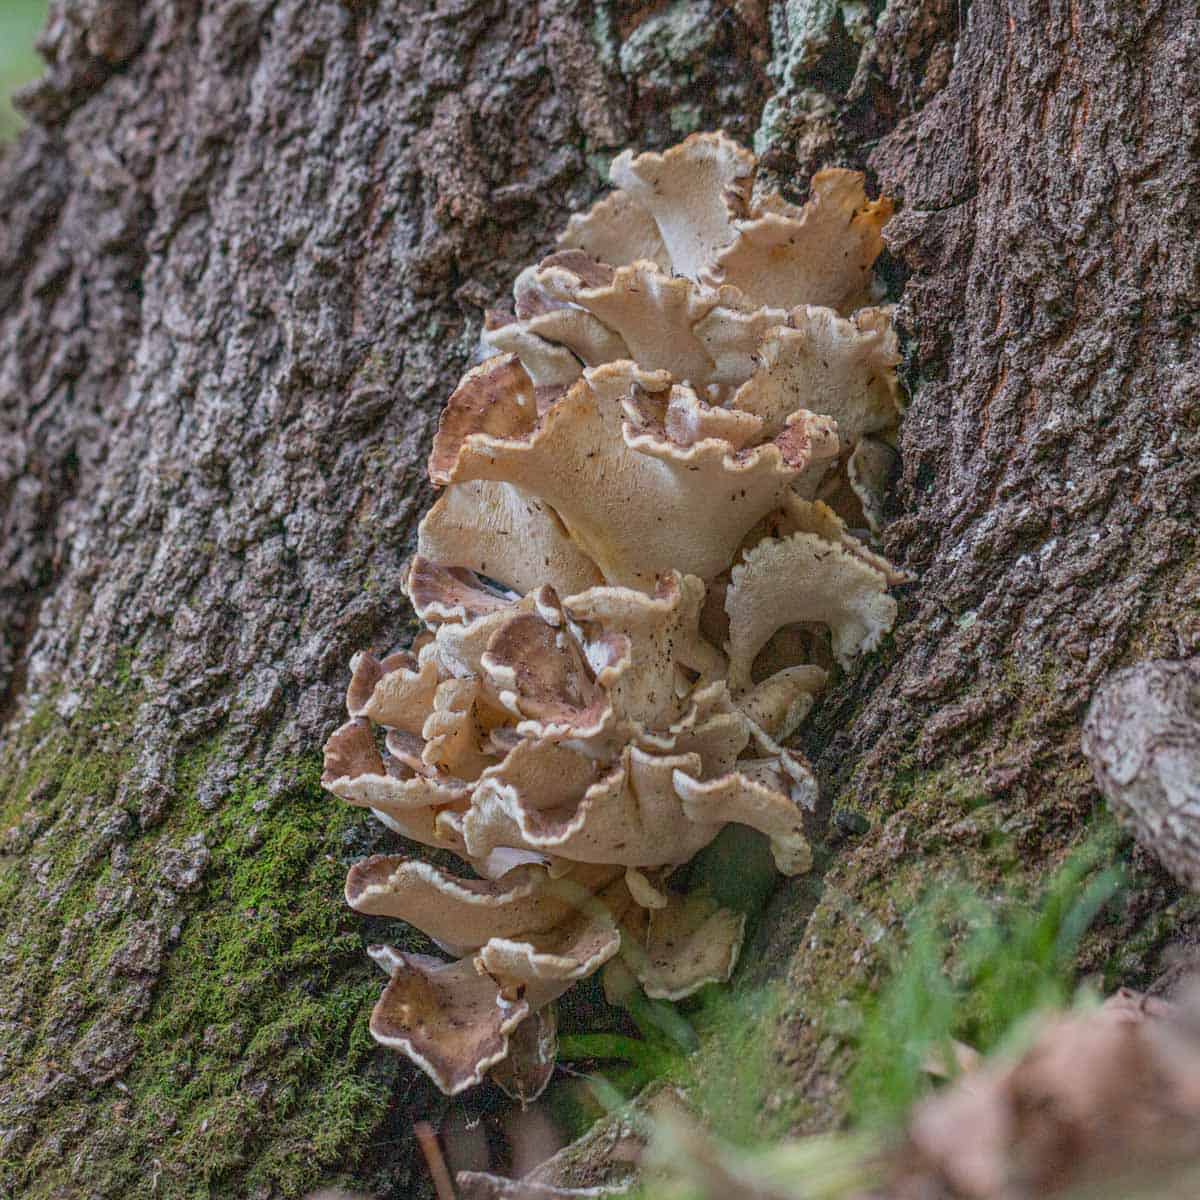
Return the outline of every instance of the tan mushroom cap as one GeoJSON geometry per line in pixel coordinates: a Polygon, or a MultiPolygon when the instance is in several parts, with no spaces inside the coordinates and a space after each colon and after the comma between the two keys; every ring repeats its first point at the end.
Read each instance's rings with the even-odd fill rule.
{"type": "Polygon", "coordinates": [[[519,319],[526,319],[554,309],[574,304],[579,288],[602,288],[611,282],[615,272],[614,266],[596,259],[581,250],[570,249],[553,253],[534,266],[527,268],[519,274],[514,285],[514,303],[516,315],[519,319]]]}
{"type": "Polygon", "coordinates": [[[468,781],[473,780],[496,761],[490,734],[505,721],[506,715],[484,688],[477,677],[445,679],[437,688],[432,711],[428,715],[422,731],[425,742],[421,756],[423,764],[441,774],[468,781]]]}
{"type": "Polygon", "coordinates": [[[473,798],[477,808],[492,794],[503,796],[508,804],[516,803],[516,797],[523,797],[523,803],[532,809],[557,809],[575,805],[606,770],[605,764],[563,743],[547,739],[526,737],[518,740],[502,761],[485,771],[473,798]]]}
{"type": "Polygon", "coordinates": [[[597,587],[567,598],[562,604],[563,612],[583,635],[585,651],[599,687],[606,693],[618,718],[641,729],[662,729],[680,720],[688,708],[692,686],[701,686],[725,674],[724,656],[699,635],[699,618],[705,590],[701,579],[672,571],[660,578],[652,594],[625,587],[597,587]],[[679,667],[694,674],[697,679],[684,690],[680,687],[679,667]],[[622,643],[619,654],[610,652],[618,638],[622,643]]]}
{"type": "Polygon", "coordinates": [[[827,680],[829,674],[817,665],[805,664],[783,669],[772,675],[739,699],[739,706],[747,719],[757,728],[772,738],[781,741],[789,737],[806,717],[827,680]]]}
{"type": "Polygon", "coordinates": [[[867,201],[861,173],[829,168],[813,176],[810,201],[801,209],[776,198],[756,218],[736,222],[736,236],[714,257],[713,278],[735,286],[764,305],[787,309],[803,304],[818,305],[846,314],[865,302],[869,296],[871,269],[883,247],[881,232],[894,211],[890,200],[867,201]]]}
{"type": "Polygon", "coordinates": [[[691,280],[666,274],[653,263],[642,261],[617,269],[611,282],[602,287],[579,289],[574,301],[619,336],[626,352],[606,355],[599,363],[629,358],[646,370],[667,370],[676,380],[701,385],[711,380],[716,366],[693,329],[717,304],[717,292],[697,287],[691,280]]]}
{"type": "Polygon", "coordinates": [[[455,947],[459,954],[478,949],[492,939],[543,933],[559,925],[590,904],[593,893],[620,876],[619,868],[576,867],[569,876],[554,879],[544,866],[520,865],[497,879],[463,879],[418,858],[378,854],[355,864],[348,875],[345,892],[348,904],[358,912],[408,921],[442,946],[455,947]]]}
{"type": "Polygon", "coordinates": [[[852,318],[841,318],[828,309],[808,306],[792,310],[788,325],[775,328],[764,335],[757,352],[760,366],[730,401],[733,408],[761,417],[765,436],[773,437],[785,427],[788,416],[799,407],[835,418],[841,445],[849,450],[863,435],[893,427],[900,417],[894,366],[900,361],[897,339],[889,318],[878,309],[861,310],[852,318]]]}
{"type": "Polygon", "coordinates": [[[671,269],[671,262],[661,235],[652,215],[627,192],[616,189],[600,200],[585,214],[574,214],[558,239],[559,245],[567,249],[580,249],[593,258],[616,267],[627,265],[639,260],[650,260],[665,270],[671,269]]]}
{"type": "Polygon", "coordinates": [[[611,285],[614,273],[612,266],[595,262],[581,251],[573,250],[551,255],[538,264],[523,270],[514,283],[515,312],[525,330],[550,343],[566,347],[582,364],[591,365],[629,357],[628,350],[618,332],[588,310],[588,306],[580,303],[579,296],[586,289],[605,289],[611,285]]]}
{"type": "Polygon", "coordinates": [[[630,357],[629,350],[622,338],[601,321],[583,308],[571,305],[541,313],[529,318],[525,323],[526,328],[546,341],[566,347],[587,367],[630,357]]]}
{"type": "Polygon", "coordinates": [[[735,237],[733,219],[743,214],[749,201],[755,166],[754,156],[721,133],[697,133],[661,154],[624,152],[613,161],[610,174],[613,182],[652,215],[668,252],[673,271],[697,280],[716,254],[735,237]]]}
{"type": "Polygon", "coordinates": [[[418,616],[428,625],[436,625],[442,622],[467,622],[507,609],[517,597],[503,595],[488,587],[472,572],[461,568],[442,566],[419,555],[414,558],[404,583],[411,603],[418,616]]]}
{"type": "Polygon", "coordinates": [[[533,332],[522,322],[514,321],[485,331],[481,335],[481,344],[493,355],[516,355],[535,387],[535,399],[538,389],[567,387],[578,378],[582,370],[582,362],[569,349],[546,339],[533,332]]]}
{"type": "Polygon", "coordinates": [[[356,718],[340,727],[330,738],[325,747],[325,767],[321,782],[326,789],[349,803],[401,816],[411,810],[425,807],[452,804],[469,798],[470,788],[461,780],[434,774],[416,774],[407,766],[394,760],[386,763],[375,743],[370,724],[364,718],[356,718]]]}
{"type": "MultiPolygon", "coordinates": [[[[490,685],[502,705],[522,720],[517,732],[539,738],[594,738],[608,731],[614,720],[612,701],[595,680],[594,669],[570,632],[549,623],[538,612],[514,616],[495,632],[480,662],[490,685]]],[[[604,646],[611,661],[627,654],[627,642],[613,638],[604,646]]]]}
{"type": "Polygon", "coordinates": [[[549,929],[510,938],[494,937],[480,948],[474,959],[476,970],[487,975],[497,983],[503,996],[510,999],[527,994],[538,997],[537,1007],[566,990],[573,982],[591,975],[618,952],[622,940],[612,914],[599,900],[549,929]]]}
{"type": "MultiPolygon", "coordinates": [[[[789,313],[786,309],[752,305],[739,289],[724,286],[719,289],[719,301],[694,327],[694,332],[713,362],[713,369],[709,382],[725,389],[734,389],[748,381],[759,367],[758,352],[763,339],[774,329],[788,324],[789,313]]],[[[799,402],[792,407],[804,406],[799,402]]]]}
{"type": "Polygon", "coordinates": [[[785,500],[776,528],[776,535],[794,532],[812,533],[834,544],[882,574],[890,585],[912,582],[913,576],[896,568],[886,559],[849,533],[845,522],[827,505],[820,501],[809,501],[790,494],[785,500]]]}
{"type": "Polygon", "coordinates": [[[463,834],[470,855],[479,857],[500,846],[538,850],[574,862],[649,867],[685,862],[715,837],[721,826],[720,818],[699,824],[687,815],[674,787],[673,776],[677,769],[699,774],[702,762],[697,754],[675,755],[650,754],[633,745],[623,751],[619,761],[578,799],[565,799],[558,807],[547,804],[547,797],[499,787],[489,780],[482,781],[463,823],[463,834]]]}
{"type": "Polygon", "coordinates": [[[467,434],[458,445],[458,458],[446,470],[446,483],[476,479],[519,480],[522,488],[551,505],[581,550],[598,565],[608,583],[638,587],[652,586],[656,576],[668,567],[709,579],[728,564],[746,530],[779,503],[792,480],[815,460],[836,454],[836,443],[826,419],[799,412],[778,439],[741,452],[714,438],[684,448],[648,432],[626,436],[624,406],[604,399],[586,383],[586,376],[544,415],[529,437],[503,439],[484,433],[467,434]]]}
{"type": "Polygon", "coordinates": [[[432,704],[437,686],[437,668],[431,663],[418,664],[411,656],[393,656],[382,663],[365,653],[360,653],[351,660],[352,678],[347,700],[348,715],[412,733],[419,733],[427,713],[432,704]]]}
{"type": "Polygon", "coordinates": [[[751,414],[708,404],[688,386],[672,385],[666,405],[645,402],[649,398],[636,391],[626,406],[627,415],[631,407],[644,420],[646,430],[665,434],[666,438],[681,446],[691,446],[706,440],[721,440],[736,451],[762,439],[763,421],[751,414]]]}
{"type": "Polygon", "coordinates": [[[510,1036],[532,1011],[530,1001],[523,999],[503,1003],[496,982],[476,972],[468,961],[445,962],[426,956],[381,949],[374,955],[381,964],[391,961],[391,977],[371,1015],[370,1029],[377,1042],[403,1052],[427,1074],[445,1095],[452,1096],[481,1083],[487,1071],[507,1056],[510,1036]]]}
{"type": "Polygon", "coordinates": [[[781,539],[765,539],[752,548],[733,570],[725,604],[730,620],[729,648],[731,685],[738,689],[749,686],[754,658],[776,631],[786,625],[803,622],[824,624],[830,630],[834,655],[844,667],[855,654],[875,648],[896,619],[896,602],[888,593],[884,574],[843,549],[811,533],[796,533],[781,539]]]}
{"type": "Polygon", "coordinates": [[[525,597],[491,613],[466,621],[445,622],[439,626],[431,651],[444,672],[460,677],[483,676],[482,660],[493,636],[515,616],[532,611],[534,607],[532,597],[525,597]]]}
{"type": "Polygon", "coordinates": [[[546,583],[567,595],[602,582],[598,569],[570,538],[560,519],[550,506],[512,483],[479,480],[448,486],[421,522],[418,535],[418,555],[445,566],[464,568],[493,579],[523,595],[546,583]]]}
{"type": "Polygon", "coordinates": [[[745,915],[719,906],[708,897],[698,893],[686,897],[670,894],[665,905],[639,917],[636,929],[627,928],[621,954],[650,998],[678,1001],[690,996],[707,984],[723,982],[729,979],[737,962],[743,941],[746,921],[745,915]]]}
{"type": "Polygon", "coordinates": [[[814,805],[817,790],[815,779],[797,756],[789,756],[791,761],[782,764],[778,759],[741,760],[737,769],[715,779],[700,780],[683,771],[676,772],[673,782],[687,816],[698,824],[714,821],[746,825],[764,834],[770,839],[774,858],[780,871],[789,875],[801,874],[812,868],[811,850],[804,833],[802,808],[814,805]]]}
{"type": "Polygon", "coordinates": [[[465,950],[478,948],[490,938],[548,929],[562,920],[573,909],[570,902],[547,888],[549,878],[544,868],[521,866],[497,880],[464,880],[420,859],[404,856],[377,855],[353,864],[344,887],[348,905],[365,914],[404,920],[422,930],[437,943],[465,950]]]}

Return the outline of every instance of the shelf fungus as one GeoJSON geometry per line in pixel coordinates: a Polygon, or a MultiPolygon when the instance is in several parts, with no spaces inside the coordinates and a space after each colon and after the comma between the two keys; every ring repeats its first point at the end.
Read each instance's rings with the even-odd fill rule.
{"type": "Polygon", "coordinates": [[[568,224],[556,251],[516,278],[512,311],[486,321],[483,361],[466,373],[446,404],[428,463],[440,496],[423,520],[405,588],[424,629],[407,652],[354,656],[347,721],[327,742],[324,785],[343,800],[369,809],[407,841],[450,853],[464,864],[453,871],[408,853],[370,858],[351,869],[345,896],[356,911],[411,923],[449,956],[449,961],[378,946],[371,952],[390,977],[370,1021],[375,1038],[404,1052],[451,1095],[490,1077],[522,1100],[536,1096],[554,1070],[556,997],[607,964],[655,997],[676,1001],[733,972],[745,918],[680,887],[677,872],[732,822],[760,831],[785,874],[810,869],[804,821],[817,796],[811,769],[789,743],[833,668],[876,646],[897,615],[890,589],[903,577],[866,543],[879,521],[901,411],[890,309],[870,305],[888,200],[868,201],[860,174],[833,169],[816,175],[805,207],[754,193],[755,158],[721,134],[702,134],[661,154],[621,155],[612,166],[617,190],[568,224]]]}

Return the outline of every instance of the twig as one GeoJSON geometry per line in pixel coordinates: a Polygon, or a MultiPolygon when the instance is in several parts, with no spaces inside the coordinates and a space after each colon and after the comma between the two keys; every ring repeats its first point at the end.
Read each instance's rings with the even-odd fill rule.
{"type": "Polygon", "coordinates": [[[453,1184],[435,1132],[428,1122],[422,1121],[414,1124],[414,1132],[425,1158],[439,1200],[456,1200],[453,1184]]]}

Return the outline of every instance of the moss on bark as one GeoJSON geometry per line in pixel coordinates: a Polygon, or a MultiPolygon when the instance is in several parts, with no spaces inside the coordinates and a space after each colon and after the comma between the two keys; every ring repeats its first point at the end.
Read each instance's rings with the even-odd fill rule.
{"type": "Polygon", "coordinates": [[[0,830],[8,830],[0,863],[0,920],[7,930],[0,998],[5,1023],[2,1191],[32,1198],[76,1194],[181,1197],[298,1195],[329,1171],[366,1157],[407,1066],[372,1043],[366,1025],[381,979],[362,951],[371,929],[339,902],[346,865],[369,847],[369,819],[322,793],[316,757],[276,764],[267,777],[236,776],[215,812],[196,804],[196,784],[220,749],[215,738],[190,749],[162,821],[143,829],[137,808],[122,806],[121,782],[128,758],[122,735],[143,695],[127,676],[96,692],[66,721],[48,700],[24,726],[0,761],[0,830]]]}

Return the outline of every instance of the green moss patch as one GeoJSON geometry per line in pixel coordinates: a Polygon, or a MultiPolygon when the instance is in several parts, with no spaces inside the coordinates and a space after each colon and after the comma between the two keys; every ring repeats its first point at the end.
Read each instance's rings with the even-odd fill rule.
{"type": "Polygon", "coordinates": [[[296,1197],[338,1168],[367,1157],[405,1065],[371,1041],[366,1021],[383,979],[364,954],[365,924],[345,907],[341,894],[347,864],[368,848],[368,819],[322,792],[316,759],[281,764],[271,772],[274,789],[248,776],[235,779],[215,812],[198,806],[194,789],[221,753],[216,741],[195,747],[177,764],[175,790],[158,825],[142,830],[135,801],[122,801],[121,783],[131,763],[124,739],[143,695],[126,674],[66,722],[47,704],[0,758],[0,922],[4,931],[0,1010],[6,1035],[0,1055],[0,1194],[189,1197],[296,1197]]]}

